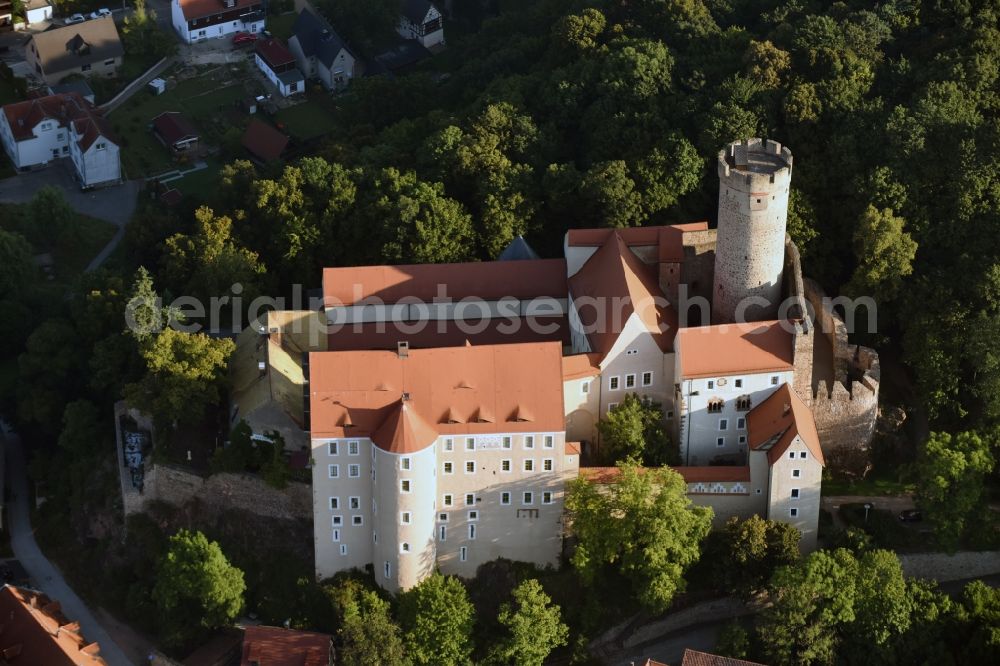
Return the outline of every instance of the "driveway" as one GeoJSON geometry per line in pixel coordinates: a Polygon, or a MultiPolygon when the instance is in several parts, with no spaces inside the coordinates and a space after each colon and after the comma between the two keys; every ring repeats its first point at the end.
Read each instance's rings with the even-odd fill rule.
{"type": "Polygon", "coordinates": [[[0,423],[0,436],[4,441],[4,449],[6,456],[7,481],[10,492],[8,511],[12,550],[33,581],[36,588],[60,602],[63,612],[69,619],[80,623],[84,637],[89,641],[99,643],[101,655],[110,666],[128,666],[132,665],[85,604],[75,593],[52,563],[48,561],[38,547],[30,524],[29,493],[24,455],[20,438],[15,434],[8,432],[5,424],[0,423]]]}
{"type": "Polygon", "coordinates": [[[846,527],[841,521],[838,509],[842,504],[857,504],[870,503],[877,509],[886,510],[895,515],[902,511],[916,508],[912,495],[906,494],[895,496],[821,496],[821,508],[827,510],[832,514],[835,524],[839,527],[846,527]]]}

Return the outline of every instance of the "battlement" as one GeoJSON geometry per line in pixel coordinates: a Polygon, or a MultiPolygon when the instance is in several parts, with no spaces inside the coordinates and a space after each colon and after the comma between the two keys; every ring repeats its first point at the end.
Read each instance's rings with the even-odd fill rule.
{"type": "Polygon", "coordinates": [[[757,138],[751,138],[730,144],[718,153],[718,173],[720,180],[732,189],[750,193],[769,192],[777,185],[788,185],[791,179],[793,158],[790,150],[776,141],[757,138]]]}

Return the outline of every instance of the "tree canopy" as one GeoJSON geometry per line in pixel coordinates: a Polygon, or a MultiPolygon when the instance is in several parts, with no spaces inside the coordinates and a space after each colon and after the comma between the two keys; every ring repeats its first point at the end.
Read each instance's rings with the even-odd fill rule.
{"type": "Polygon", "coordinates": [[[472,651],[472,632],[474,620],[474,610],[465,588],[459,579],[436,572],[399,596],[399,616],[402,624],[409,657],[417,664],[430,664],[453,665],[467,663],[472,651]]]}

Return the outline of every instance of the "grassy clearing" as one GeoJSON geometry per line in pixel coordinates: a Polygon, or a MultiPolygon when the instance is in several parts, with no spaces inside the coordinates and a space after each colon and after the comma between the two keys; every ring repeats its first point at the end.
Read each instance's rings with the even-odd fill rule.
{"type": "Polygon", "coordinates": [[[178,180],[172,181],[168,184],[186,195],[192,197],[201,202],[210,202],[218,191],[220,179],[219,172],[224,163],[209,157],[206,161],[208,168],[191,173],[178,180]]]}
{"type": "Polygon", "coordinates": [[[292,36],[292,29],[297,16],[296,12],[291,12],[276,16],[268,15],[266,22],[266,29],[276,38],[286,41],[292,36]]]}
{"type": "Polygon", "coordinates": [[[915,492],[916,488],[915,484],[903,482],[895,479],[879,478],[870,478],[858,481],[836,480],[824,480],[822,484],[822,494],[829,496],[893,496],[907,494],[915,492]]]}
{"type": "Polygon", "coordinates": [[[107,222],[81,214],[76,215],[71,233],[64,239],[41,238],[28,227],[28,204],[4,204],[4,214],[0,220],[0,228],[22,234],[31,244],[34,254],[52,253],[53,259],[53,273],[56,280],[61,283],[69,283],[80,275],[90,262],[112,238],[116,231],[115,226],[107,222]]]}
{"type": "Polygon", "coordinates": [[[279,127],[300,141],[312,139],[329,133],[334,129],[336,121],[333,102],[330,97],[324,94],[311,94],[306,102],[279,111],[275,118],[279,127]]]}

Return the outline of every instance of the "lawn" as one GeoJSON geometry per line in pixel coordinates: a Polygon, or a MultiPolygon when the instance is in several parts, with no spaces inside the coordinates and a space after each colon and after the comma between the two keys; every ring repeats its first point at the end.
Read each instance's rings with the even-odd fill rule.
{"type": "Polygon", "coordinates": [[[79,214],[75,218],[75,231],[71,242],[55,243],[54,239],[42,239],[25,228],[27,204],[5,204],[1,228],[20,233],[32,243],[32,249],[35,254],[52,253],[54,262],[53,270],[56,279],[67,284],[81,274],[90,262],[111,239],[116,231],[115,226],[102,220],[79,214]]]}
{"type": "Polygon", "coordinates": [[[177,82],[172,77],[166,93],[156,96],[145,90],[139,92],[124,105],[111,113],[109,117],[116,131],[123,140],[123,161],[129,178],[154,175],[175,168],[174,160],[169,152],[154,136],[149,126],[153,118],[164,111],[177,111],[185,114],[202,135],[202,143],[215,144],[229,125],[221,111],[229,108],[247,93],[244,76],[228,67],[214,67],[196,77],[177,82]]]}
{"type": "Polygon", "coordinates": [[[334,113],[332,99],[324,93],[310,94],[307,101],[279,111],[275,118],[276,122],[288,133],[300,141],[313,139],[331,132],[335,126],[336,119],[334,113]]]}
{"type": "Polygon", "coordinates": [[[854,481],[832,479],[822,481],[822,494],[829,496],[895,496],[914,492],[916,488],[915,484],[903,482],[895,479],[887,478],[870,478],[854,481]]]}
{"type": "Polygon", "coordinates": [[[269,15],[266,20],[266,29],[276,38],[286,41],[292,36],[292,31],[293,25],[297,17],[297,13],[293,12],[289,12],[278,16],[269,15]]]}
{"type": "Polygon", "coordinates": [[[180,191],[185,195],[192,196],[200,202],[210,202],[218,191],[220,179],[219,172],[223,164],[215,159],[209,158],[204,161],[208,164],[208,168],[191,173],[178,180],[171,181],[168,185],[180,191]]]}

